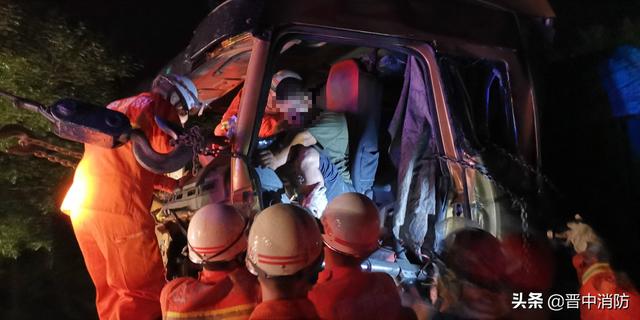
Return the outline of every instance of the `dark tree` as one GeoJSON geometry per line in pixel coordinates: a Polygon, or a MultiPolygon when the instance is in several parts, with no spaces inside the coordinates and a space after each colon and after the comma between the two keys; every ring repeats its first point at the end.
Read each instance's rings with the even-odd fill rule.
{"type": "MultiPolygon", "coordinates": [[[[30,12],[13,1],[1,0],[0,5],[0,88],[45,103],[51,103],[59,97],[74,97],[96,103],[105,103],[114,98],[117,91],[117,80],[132,76],[135,67],[128,58],[109,51],[101,38],[81,24],[68,24],[60,14],[51,14],[45,19],[35,18],[30,12]]],[[[51,235],[48,231],[51,221],[47,214],[59,214],[56,207],[58,191],[62,177],[69,174],[69,170],[39,159],[10,156],[2,153],[0,160],[0,184],[0,194],[0,257],[16,257],[25,249],[51,248],[51,235]]],[[[18,123],[30,129],[40,136],[59,144],[65,143],[47,135],[50,125],[39,115],[13,108],[7,100],[0,103],[0,125],[18,123]]],[[[0,142],[0,148],[5,149],[16,142],[5,140],[0,142]]]]}

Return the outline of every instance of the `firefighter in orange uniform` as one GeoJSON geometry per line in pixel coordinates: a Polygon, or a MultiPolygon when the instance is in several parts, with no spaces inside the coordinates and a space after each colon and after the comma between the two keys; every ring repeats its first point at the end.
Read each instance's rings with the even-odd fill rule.
{"type": "Polygon", "coordinates": [[[247,246],[246,229],[249,221],[230,206],[218,204],[210,204],[198,210],[191,220],[188,230],[188,240],[189,258],[192,262],[202,265],[203,269],[197,280],[189,277],[179,278],[171,281],[163,288],[160,300],[162,308],[163,319],[247,319],[260,300],[259,286],[256,278],[247,271],[244,265],[245,250],[247,246]]]}
{"type": "Polygon", "coordinates": [[[573,257],[572,262],[577,271],[578,279],[581,285],[580,290],[580,316],[582,320],[619,319],[624,320],[638,319],[640,315],[640,295],[627,278],[622,274],[616,274],[604,257],[604,247],[602,241],[595,233],[591,227],[583,222],[580,216],[576,214],[576,221],[567,223],[569,229],[560,237],[566,237],[568,242],[572,245],[577,254],[573,257]],[[584,303],[591,300],[594,304],[584,303]]]}
{"type": "MultiPolygon", "coordinates": [[[[136,162],[130,142],[114,150],[86,144],[84,155],[75,172],[73,183],[63,202],[61,210],[71,216],[72,225],[89,273],[96,288],[96,306],[100,319],[158,319],[161,314],[159,299],[160,292],[165,283],[165,272],[154,229],[155,223],[149,212],[155,186],[164,189],[171,189],[175,184],[175,180],[149,172],[136,162]]],[[[161,153],[171,152],[169,137],[164,134],[155,123],[154,116],[173,122],[178,122],[177,105],[171,105],[169,95],[175,97],[186,88],[182,85],[190,80],[177,76],[170,76],[181,84],[172,92],[156,90],[111,103],[107,108],[124,113],[131,121],[132,125],[142,130],[155,150],[161,153]]]]}
{"type": "MultiPolygon", "coordinates": [[[[280,70],[273,75],[267,102],[258,135],[261,139],[273,136],[284,130],[287,126],[285,117],[286,111],[281,111],[279,105],[281,102],[276,98],[283,87],[277,87],[288,79],[302,80],[301,76],[294,72],[289,70],[280,70]]],[[[228,108],[223,115],[221,121],[214,130],[215,136],[228,136],[231,124],[229,123],[233,117],[237,116],[243,91],[241,90],[233,100],[228,108]]]]}
{"type": "Polygon", "coordinates": [[[261,287],[262,301],[255,309],[251,315],[250,319],[320,319],[312,303],[307,298],[307,293],[315,282],[322,263],[322,240],[318,225],[313,217],[305,210],[297,206],[286,204],[276,204],[264,210],[256,216],[249,233],[246,263],[250,272],[257,276],[261,287]]]}
{"type": "Polygon", "coordinates": [[[379,244],[380,222],[377,208],[373,202],[364,195],[357,193],[345,193],[335,198],[327,207],[321,218],[324,229],[325,257],[325,269],[320,273],[318,282],[309,294],[309,298],[314,304],[321,318],[332,319],[410,319],[415,317],[412,311],[402,307],[399,293],[393,279],[385,273],[369,273],[363,272],[360,266],[361,262],[377,249],[379,244]]]}

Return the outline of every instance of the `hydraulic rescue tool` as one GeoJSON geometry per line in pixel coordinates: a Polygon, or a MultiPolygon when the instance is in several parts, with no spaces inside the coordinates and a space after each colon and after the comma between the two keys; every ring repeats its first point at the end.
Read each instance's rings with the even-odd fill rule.
{"type": "MultiPolygon", "coordinates": [[[[50,122],[53,128],[53,133],[61,138],[76,142],[89,144],[107,148],[117,148],[132,140],[134,154],[138,162],[147,169],[155,173],[168,173],[178,170],[194,158],[195,152],[200,146],[195,146],[191,143],[175,143],[175,148],[169,153],[164,154],[156,152],[151,146],[147,138],[141,130],[132,128],[129,119],[122,113],[99,106],[68,98],[59,100],[48,107],[38,102],[11,94],[5,91],[0,90],[0,95],[10,100],[16,108],[38,113],[50,122]]],[[[156,124],[175,141],[192,141],[184,137],[190,133],[184,133],[168,125],[161,119],[156,117],[156,124]]]]}

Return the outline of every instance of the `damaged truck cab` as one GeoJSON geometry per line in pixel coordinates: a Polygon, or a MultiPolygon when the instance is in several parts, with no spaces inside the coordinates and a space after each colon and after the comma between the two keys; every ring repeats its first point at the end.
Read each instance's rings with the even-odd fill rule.
{"type": "Polygon", "coordinates": [[[541,163],[533,65],[537,43],[552,34],[553,12],[546,1],[459,0],[451,1],[342,1],[334,0],[314,2],[289,1],[229,0],[213,10],[197,29],[190,44],[162,71],[187,75],[197,84],[200,99],[212,109],[242,89],[242,96],[230,148],[230,189],[224,194],[232,203],[248,205],[259,211],[274,201],[262,190],[253,159],[260,148],[258,134],[273,74],[282,69],[293,70],[302,76],[306,88],[314,94],[314,107],[326,108],[327,101],[345,98],[333,96],[326,88],[337,85],[351,88],[351,103],[345,105],[349,130],[349,161],[362,151],[355,127],[375,117],[377,147],[370,151],[376,153],[377,167],[375,176],[354,178],[372,180],[373,198],[385,214],[386,227],[414,253],[430,254],[449,231],[464,226],[480,227],[499,237],[508,233],[529,232],[527,204],[541,188],[539,170],[541,163]],[[337,80],[335,65],[349,59],[359,68],[337,80]],[[333,81],[352,81],[347,84],[333,81]]]}

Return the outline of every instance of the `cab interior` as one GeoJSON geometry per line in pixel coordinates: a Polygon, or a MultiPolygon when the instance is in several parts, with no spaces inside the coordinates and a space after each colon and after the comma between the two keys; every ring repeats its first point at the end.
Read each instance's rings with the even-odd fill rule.
{"type": "MultiPolygon", "coordinates": [[[[405,68],[411,56],[411,52],[383,47],[369,47],[352,45],[341,42],[328,42],[296,35],[279,42],[266,70],[269,76],[282,69],[294,71],[302,77],[305,88],[314,93],[314,107],[326,108],[328,102],[335,109],[345,113],[349,130],[349,159],[351,164],[357,154],[362,123],[365,117],[377,117],[378,162],[372,197],[383,213],[387,233],[399,233],[398,221],[394,221],[394,212],[399,202],[424,201],[424,197],[399,195],[399,182],[403,181],[398,172],[399,149],[393,140],[389,129],[397,110],[406,106],[406,101],[401,104],[403,88],[409,85],[405,68]],[[333,91],[326,88],[340,88],[333,91]]],[[[442,54],[438,56],[444,83],[457,145],[468,158],[493,169],[486,152],[490,148],[517,152],[518,130],[511,101],[507,66],[504,62],[442,54]],[[487,82],[491,75],[498,81],[487,82]]],[[[431,203],[424,221],[418,222],[427,228],[422,246],[423,252],[431,252],[437,244],[437,224],[451,218],[462,217],[495,234],[499,234],[501,207],[508,207],[509,198],[491,186],[488,178],[464,167],[463,189],[474,197],[463,201],[455,190],[450,163],[435,158],[442,148],[435,122],[432,118],[428,128],[420,128],[436,145],[428,151],[434,155],[423,155],[424,161],[417,161],[405,175],[419,177],[425,166],[432,170],[432,183],[427,187],[431,203]]],[[[206,128],[212,128],[217,124],[230,103],[243,86],[251,52],[252,37],[248,34],[241,34],[225,41],[198,61],[191,76],[198,87],[200,98],[209,106],[204,116],[196,121],[206,128]]],[[[423,109],[434,109],[430,81],[426,76],[423,109]]],[[[280,195],[262,194],[262,207],[279,202],[280,195]]],[[[254,157],[259,148],[252,148],[253,152],[254,157]]],[[[259,111],[254,121],[259,122],[259,111]]]]}

